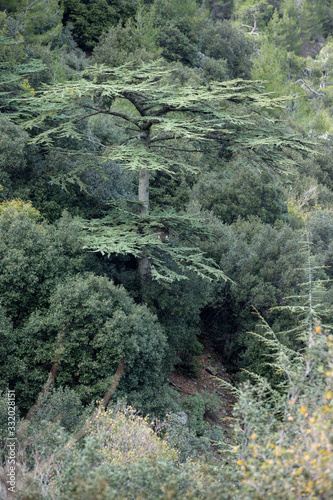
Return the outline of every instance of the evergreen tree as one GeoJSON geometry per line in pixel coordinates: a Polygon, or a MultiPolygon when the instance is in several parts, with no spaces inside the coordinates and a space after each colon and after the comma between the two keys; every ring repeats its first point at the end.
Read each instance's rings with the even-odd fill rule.
{"type": "MultiPolygon", "coordinates": [[[[201,277],[224,276],[223,272],[203,257],[202,253],[192,246],[197,235],[206,233],[195,217],[168,211],[158,211],[158,207],[150,208],[150,177],[163,175],[174,176],[181,172],[198,173],[202,154],[207,158],[225,154],[241,154],[254,161],[262,161],[276,172],[286,172],[289,168],[293,150],[310,151],[301,139],[290,134],[268,114],[268,110],[276,108],[280,103],[263,94],[258,83],[239,80],[221,83],[213,82],[206,86],[177,86],[173,83],[174,69],[157,62],[138,66],[131,64],[111,69],[103,66],[93,66],[82,72],[81,77],[73,81],[49,86],[35,95],[25,96],[15,102],[20,107],[17,117],[30,113],[31,119],[24,122],[26,128],[34,129],[33,142],[81,158],[80,170],[96,161],[94,157],[119,163],[124,168],[138,173],[138,210],[111,211],[107,218],[86,223],[84,228],[90,232],[86,239],[86,247],[102,253],[131,254],[140,258],[140,274],[143,282],[149,276],[170,281],[183,277],[182,269],[194,270],[201,277]],[[123,139],[116,143],[106,137],[103,144],[91,135],[91,125],[98,115],[108,116],[112,127],[121,127],[123,139]],[[172,271],[168,263],[170,259],[177,262],[180,272],[172,271]],[[178,243],[185,238],[193,243],[185,246],[178,243]],[[75,148],[68,149],[68,139],[76,144],[75,148]],[[95,147],[95,151],[84,149],[91,142],[95,147]]],[[[71,180],[80,176],[78,172],[68,172],[71,180]]]]}

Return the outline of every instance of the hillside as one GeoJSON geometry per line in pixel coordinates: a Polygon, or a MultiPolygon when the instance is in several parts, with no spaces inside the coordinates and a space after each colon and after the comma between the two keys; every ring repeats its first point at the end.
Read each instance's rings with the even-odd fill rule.
{"type": "Polygon", "coordinates": [[[261,0],[34,0],[0,1],[0,380],[1,498],[40,499],[263,499],[330,499],[333,467],[332,428],[333,188],[333,6],[330,0],[261,0]]]}

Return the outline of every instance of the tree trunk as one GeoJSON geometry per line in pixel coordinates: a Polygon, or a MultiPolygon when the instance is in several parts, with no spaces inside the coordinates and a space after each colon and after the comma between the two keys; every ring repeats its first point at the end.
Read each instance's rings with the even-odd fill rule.
{"type": "Polygon", "coordinates": [[[149,170],[145,169],[141,169],[139,173],[139,187],[138,194],[140,205],[140,215],[145,215],[149,213],[149,170]]]}
{"type": "MultiPolygon", "coordinates": [[[[138,196],[140,204],[140,215],[149,215],[149,170],[143,168],[139,173],[139,183],[138,196]]],[[[150,276],[151,264],[146,254],[144,252],[139,262],[139,271],[141,286],[143,286],[150,276]]]]}

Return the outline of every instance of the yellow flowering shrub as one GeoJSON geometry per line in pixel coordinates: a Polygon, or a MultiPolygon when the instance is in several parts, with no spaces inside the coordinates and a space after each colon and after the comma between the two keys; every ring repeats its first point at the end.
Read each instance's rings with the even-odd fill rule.
{"type": "Polygon", "coordinates": [[[134,409],[129,406],[118,410],[99,411],[95,419],[89,423],[89,429],[88,433],[95,438],[100,445],[100,450],[105,462],[111,462],[118,465],[125,465],[132,464],[140,460],[156,461],[163,459],[169,459],[175,462],[178,458],[178,452],[167,443],[158,437],[150,426],[146,417],[144,418],[136,413],[134,409]]]}
{"type": "MultiPolygon", "coordinates": [[[[270,498],[285,500],[294,500],[302,498],[327,500],[332,498],[333,470],[333,336],[328,334],[324,341],[327,347],[327,365],[315,364],[315,357],[309,365],[310,369],[303,381],[304,387],[300,386],[289,392],[289,396],[284,409],[284,414],[280,422],[276,422],[274,428],[269,429],[269,422],[267,426],[267,432],[248,432],[246,447],[234,447],[239,459],[236,464],[240,472],[239,493],[239,498],[261,499],[270,498]]],[[[315,328],[316,334],[323,336],[319,326],[315,328]]],[[[314,350],[319,346],[315,345],[314,350]]]]}
{"type": "Polygon", "coordinates": [[[29,82],[29,78],[24,78],[21,83],[21,88],[22,86],[23,90],[21,93],[26,96],[32,95],[33,96],[35,95],[35,91],[33,87],[31,86],[29,82]]]}
{"type": "Polygon", "coordinates": [[[4,217],[10,219],[16,216],[20,213],[24,213],[28,218],[36,222],[40,221],[42,217],[39,211],[33,207],[31,201],[25,202],[19,198],[11,200],[6,200],[0,204],[0,217],[4,217]]]}

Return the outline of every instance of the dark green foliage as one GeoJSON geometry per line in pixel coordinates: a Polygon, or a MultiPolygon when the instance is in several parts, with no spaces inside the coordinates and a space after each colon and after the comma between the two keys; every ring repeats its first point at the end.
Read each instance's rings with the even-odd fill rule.
{"type": "Polygon", "coordinates": [[[207,3],[210,10],[214,17],[218,18],[219,19],[230,19],[233,9],[234,5],[234,1],[232,0],[208,0],[207,3]]]}
{"type": "Polygon", "coordinates": [[[188,423],[189,428],[195,432],[199,436],[204,435],[209,429],[211,427],[204,422],[204,418],[213,413],[219,410],[221,406],[221,402],[219,398],[215,395],[207,392],[203,392],[202,394],[196,393],[192,396],[186,396],[182,401],[182,405],[184,409],[188,414],[189,418],[188,423]]]}
{"type": "Polygon", "coordinates": [[[13,330],[13,326],[11,320],[6,315],[6,313],[0,302],[0,359],[2,375],[1,379],[5,379],[1,382],[0,392],[13,388],[7,385],[5,380],[9,378],[13,379],[16,375],[19,368],[19,361],[17,358],[17,338],[13,330]]]}
{"type": "Polygon", "coordinates": [[[251,55],[253,51],[253,43],[240,30],[233,26],[230,22],[225,20],[216,22],[210,21],[205,23],[200,32],[200,51],[211,61],[213,60],[215,64],[219,64],[219,62],[225,60],[227,64],[228,73],[225,79],[240,78],[249,78],[251,70],[251,55]]]}
{"type": "MultiPolygon", "coordinates": [[[[53,222],[61,217],[62,210],[66,209],[73,215],[83,215],[91,217],[93,213],[100,215],[106,207],[106,203],[113,199],[126,198],[130,199],[134,197],[133,188],[134,179],[132,173],[124,171],[121,166],[112,162],[106,162],[99,166],[98,170],[88,168],[78,177],[76,173],[79,164],[70,157],[65,157],[60,153],[50,155],[36,147],[28,144],[29,135],[22,128],[16,125],[4,114],[0,114],[0,186],[0,201],[5,199],[20,198],[26,201],[31,200],[33,204],[49,222],[53,222]],[[68,175],[68,182],[63,182],[63,175],[68,175]],[[78,183],[82,186],[84,190],[78,187],[78,183]]],[[[99,131],[99,137],[110,132],[101,119],[99,131]]]]}
{"type": "Polygon", "coordinates": [[[14,9],[9,10],[10,17],[9,19],[12,26],[15,26],[16,30],[22,35],[23,35],[26,43],[39,43],[46,45],[51,42],[53,37],[61,31],[61,21],[63,13],[63,9],[62,2],[55,0],[36,0],[30,3],[25,0],[18,0],[14,9]]]}
{"type": "Polygon", "coordinates": [[[280,17],[276,9],[267,27],[267,31],[269,40],[279,47],[282,47],[288,51],[292,51],[296,54],[300,56],[302,47],[302,41],[300,35],[301,29],[298,22],[297,18],[290,17],[285,11],[281,17],[280,17]]]}
{"type": "Polygon", "coordinates": [[[198,30],[205,21],[207,16],[203,9],[199,10],[199,7],[195,0],[191,0],[187,2],[178,2],[175,0],[156,0],[154,3],[154,17],[156,26],[160,29],[157,39],[157,44],[162,50],[163,57],[168,61],[180,61],[186,65],[195,66],[198,62],[198,30]]]}
{"type": "Polygon", "coordinates": [[[33,419],[33,424],[36,428],[43,422],[56,422],[68,432],[74,432],[79,426],[84,424],[84,417],[86,412],[78,395],[73,389],[59,387],[58,389],[54,389],[50,392],[33,419]]]}
{"type": "Polygon", "coordinates": [[[326,185],[333,192],[333,160],[331,140],[326,144],[321,144],[320,152],[321,154],[316,156],[315,162],[308,162],[301,166],[301,170],[306,172],[309,175],[314,175],[317,180],[322,184],[326,185]]]}
{"type": "Polygon", "coordinates": [[[142,43],[140,39],[139,32],[133,30],[132,25],[126,25],[124,28],[120,22],[118,25],[113,27],[106,33],[101,36],[99,44],[94,48],[93,57],[94,62],[112,67],[121,65],[127,62],[130,54],[136,54],[138,50],[142,48],[142,43]]]}
{"type": "Polygon", "coordinates": [[[163,382],[163,365],[165,346],[165,335],[155,319],[145,306],[136,305],[123,288],[114,286],[112,282],[106,278],[96,276],[91,273],[63,280],[52,294],[48,311],[36,311],[29,319],[19,333],[21,340],[17,355],[21,361],[23,377],[18,378],[15,385],[22,404],[26,407],[45,381],[46,374],[51,368],[58,332],[65,333],[64,347],[56,382],[57,386],[74,388],[84,403],[103,397],[110,384],[121,359],[126,359],[126,369],[120,384],[118,395],[125,395],[138,406],[154,409],[155,398],[160,395],[163,382]]]}
{"type": "MultiPolygon", "coordinates": [[[[221,225],[217,228],[218,242],[211,244],[210,253],[218,259],[222,267],[233,281],[217,288],[215,298],[202,314],[207,326],[212,333],[216,348],[220,351],[230,368],[237,369],[241,367],[256,371],[268,372],[263,365],[267,359],[262,345],[254,352],[250,345],[257,344],[247,332],[252,331],[256,328],[257,318],[254,314],[253,306],[274,325],[274,329],[285,330],[293,324],[292,316],[287,312],[269,312],[270,308],[285,304],[283,299],[288,295],[295,295],[299,293],[299,285],[304,279],[304,271],[299,268],[304,264],[300,241],[302,236],[286,225],[274,227],[262,223],[258,218],[248,221],[239,220],[230,227],[221,225]]],[[[295,339],[286,337],[283,341],[295,346],[295,339]]]]}
{"type": "Polygon", "coordinates": [[[143,292],[144,300],[157,315],[167,334],[169,352],[171,357],[172,365],[176,363],[181,365],[184,370],[188,369],[193,361],[193,356],[201,352],[202,347],[196,338],[200,332],[200,312],[209,300],[212,286],[211,283],[203,282],[193,274],[187,273],[187,279],[183,281],[171,283],[170,285],[165,285],[155,282],[147,283],[143,292]]]}
{"type": "Polygon", "coordinates": [[[133,16],[138,6],[138,0],[121,0],[120,2],[112,0],[64,0],[64,10],[63,23],[72,25],[74,29],[74,39],[83,50],[91,51],[96,45],[103,31],[107,30],[110,26],[115,25],[121,20],[124,21],[129,17],[133,16]]]}
{"type": "Polygon", "coordinates": [[[195,43],[191,43],[191,40],[176,26],[170,22],[164,24],[161,30],[157,40],[158,45],[161,47],[163,57],[168,61],[180,61],[185,64],[192,66],[196,65],[197,59],[197,46],[195,43]]]}
{"type": "MultiPolygon", "coordinates": [[[[333,223],[332,210],[320,210],[312,216],[307,224],[310,234],[312,244],[311,248],[313,253],[316,257],[318,263],[325,266],[325,271],[331,280],[333,277],[333,223]]],[[[329,288],[330,283],[326,284],[329,288]]]]}
{"type": "Polygon", "coordinates": [[[198,202],[202,209],[211,211],[215,215],[222,219],[222,221],[229,224],[235,222],[239,216],[246,219],[252,216],[258,216],[263,222],[273,224],[277,219],[286,218],[287,208],[283,200],[285,195],[279,184],[277,179],[266,169],[257,169],[250,165],[239,159],[228,163],[222,166],[221,171],[207,172],[201,176],[199,181],[194,187],[192,193],[192,199],[198,202]]]}
{"type": "Polygon", "coordinates": [[[77,224],[65,215],[56,225],[38,224],[29,218],[23,213],[15,210],[15,206],[7,208],[0,218],[0,279],[1,301],[8,314],[13,320],[16,326],[24,322],[34,309],[47,307],[50,295],[55,286],[66,277],[81,270],[83,257],[78,238],[77,224]]]}
{"type": "Polygon", "coordinates": [[[19,127],[12,123],[8,117],[1,113],[0,116],[0,184],[2,188],[0,191],[0,201],[9,197],[13,194],[13,183],[14,179],[21,175],[26,168],[27,162],[26,148],[25,147],[28,136],[28,134],[19,127]]]}
{"type": "Polygon", "coordinates": [[[20,1],[21,0],[1,0],[0,5],[0,11],[5,11],[10,12],[14,11],[18,8],[20,1]]]}
{"type": "Polygon", "coordinates": [[[112,464],[95,467],[100,461],[100,457],[94,452],[91,440],[86,445],[72,463],[68,463],[64,474],[59,481],[60,492],[62,500],[93,500],[97,498],[101,500],[116,500],[123,498],[134,500],[140,496],[148,500],[166,499],[165,492],[168,491],[171,498],[181,500],[186,496],[194,498],[204,498],[201,494],[200,489],[197,484],[193,482],[193,471],[186,469],[179,474],[179,469],[171,462],[163,462],[151,463],[140,460],[134,464],[122,466],[112,464]]]}
{"type": "Polygon", "coordinates": [[[0,4],[0,53],[0,392],[0,448],[5,450],[7,386],[16,389],[18,413],[25,415],[46,381],[58,348],[62,351],[54,385],[28,427],[27,440],[19,440],[18,499],[34,500],[48,497],[58,499],[238,499],[331,496],[331,473],[325,491],[311,489],[311,463],[318,464],[318,478],[326,480],[330,454],[321,453],[323,444],[329,450],[332,386],[324,328],[305,325],[307,317],[318,322],[318,310],[325,307],[323,322],[331,321],[333,264],[332,73],[332,40],[324,38],[333,30],[331,2],[303,0],[186,0],[9,0],[0,4]],[[115,434],[93,421],[109,413],[96,412],[87,425],[99,427],[99,439],[94,432],[78,439],[76,434],[111,384],[122,359],[127,363],[111,404],[119,399],[115,412],[125,411],[127,401],[154,419],[154,425],[180,453],[154,462],[143,459],[134,435],[115,429],[133,461],[124,465],[122,456],[110,459],[100,447],[115,434]],[[220,413],[220,398],[205,392],[176,400],[175,391],[165,384],[172,368],[192,378],[199,375],[201,342],[209,339],[230,371],[245,369],[267,377],[240,389],[232,387],[238,399],[236,414],[240,427],[235,426],[231,454],[218,427],[207,422],[216,422],[220,413]],[[302,139],[302,123],[310,137],[320,137],[320,155],[313,159],[312,145],[302,139]],[[137,264],[147,260],[151,266],[144,280],[137,264]],[[199,463],[219,456],[213,471],[199,463]],[[290,487],[304,478],[304,490],[295,491],[290,487]],[[224,452],[217,454],[212,441],[218,441],[224,452]],[[268,320],[265,324],[252,306],[268,320]],[[305,458],[317,452],[316,461],[305,458]],[[149,200],[141,194],[149,190],[149,200]]]}

